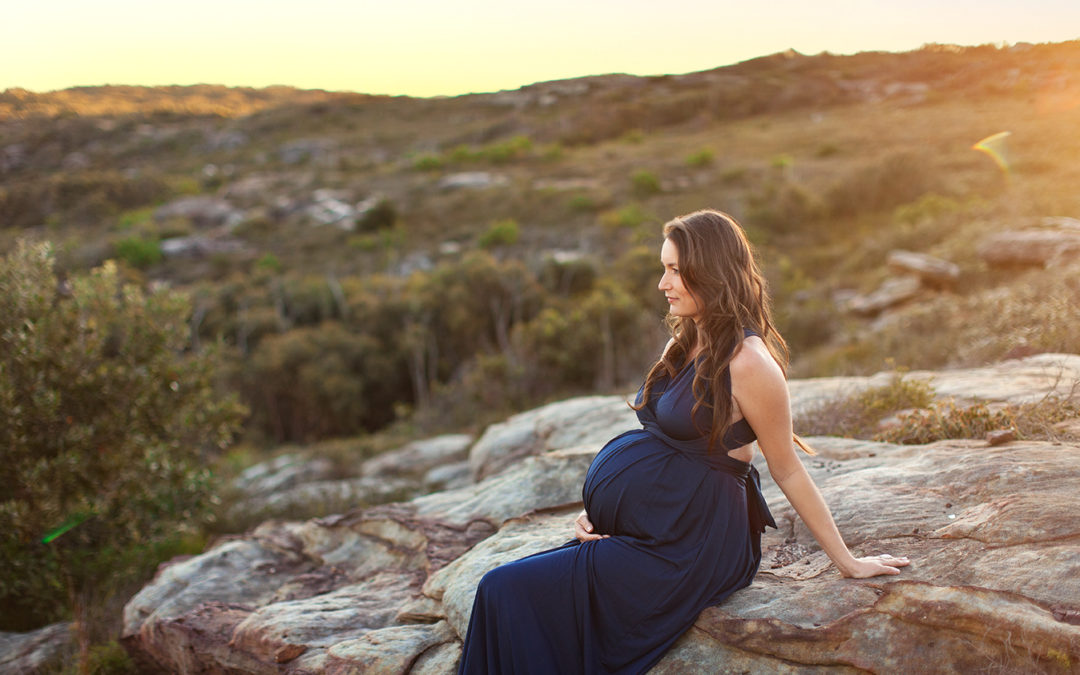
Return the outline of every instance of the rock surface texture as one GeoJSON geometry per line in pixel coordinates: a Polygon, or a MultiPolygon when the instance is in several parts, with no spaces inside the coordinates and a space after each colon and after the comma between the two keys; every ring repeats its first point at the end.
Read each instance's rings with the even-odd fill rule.
{"type": "MultiPolygon", "coordinates": [[[[820,455],[803,459],[831,507],[847,543],[858,555],[885,552],[910,556],[913,564],[898,577],[843,580],[772,482],[761,461],[764,491],[780,527],[765,535],[763,565],[754,583],[720,606],[707,609],[652,672],[887,673],[1070,673],[1080,668],[1080,444],[1017,441],[991,447],[983,440],[951,440],[913,447],[821,436],[810,440],[820,455]]],[[[487,476],[474,485],[306,522],[268,521],[248,534],[221,541],[201,555],[167,564],[124,610],[124,642],[148,669],[184,673],[453,673],[478,579],[494,566],[569,540],[584,473],[603,441],[626,426],[616,398],[590,397],[548,406],[494,426],[473,447],[473,471],[487,476]],[[518,460],[505,462],[489,451],[497,438],[518,460]]],[[[932,374],[939,394],[1016,402],[1037,398],[1080,378],[1080,356],[1043,355],[983,369],[932,374]]],[[[826,378],[792,383],[794,408],[805,410],[831,396],[887,381],[884,374],[868,378],[826,378]]]]}
{"type": "Polygon", "coordinates": [[[1002,231],[986,237],[978,244],[977,251],[981,259],[991,266],[1027,266],[1050,267],[1080,257],[1080,230],[1073,221],[1066,219],[1047,219],[1041,228],[1002,231]]]}
{"type": "Polygon", "coordinates": [[[0,632],[0,674],[22,675],[41,672],[57,668],[69,659],[75,648],[71,624],[64,622],[49,625],[34,631],[19,633],[0,632]]]}

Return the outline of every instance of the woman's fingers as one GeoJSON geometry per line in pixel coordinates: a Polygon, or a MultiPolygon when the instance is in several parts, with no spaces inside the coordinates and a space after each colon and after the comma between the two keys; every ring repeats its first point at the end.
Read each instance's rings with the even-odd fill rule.
{"type": "Polygon", "coordinates": [[[591,541],[606,538],[609,536],[607,535],[594,534],[594,527],[588,518],[586,513],[582,512],[575,520],[574,528],[575,532],[575,537],[582,542],[591,541]]]}

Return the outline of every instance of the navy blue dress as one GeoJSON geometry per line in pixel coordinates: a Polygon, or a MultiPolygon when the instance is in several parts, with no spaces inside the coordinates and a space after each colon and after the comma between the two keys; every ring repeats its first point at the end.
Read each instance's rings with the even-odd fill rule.
{"type": "Polygon", "coordinates": [[[656,664],[673,642],[692,626],[701,611],[751,583],[760,563],[760,537],[765,525],[776,526],[760,491],[759,475],[753,466],[725,454],[757,438],[745,419],[738,422],[725,434],[722,450],[707,451],[710,410],[698,410],[699,432],[692,420],[694,363],[689,363],[672,379],[665,377],[655,384],[649,404],[637,413],[643,428],[621,434],[602,447],[588,470],[583,488],[583,502],[596,531],[611,537],[579,544],[577,540],[496,568],[483,576],[476,595],[458,673],[568,674],[573,673],[643,673],[656,664]]]}

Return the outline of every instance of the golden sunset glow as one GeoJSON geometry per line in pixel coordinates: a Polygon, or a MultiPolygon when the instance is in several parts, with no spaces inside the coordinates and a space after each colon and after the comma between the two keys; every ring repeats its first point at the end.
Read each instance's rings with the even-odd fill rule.
{"type": "Polygon", "coordinates": [[[429,96],[516,88],[533,82],[615,72],[649,75],[703,70],[791,48],[804,53],[910,50],[927,43],[970,44],[1065,41],[1080,37],[1080,2],[1041,0],[1026,4],[998,1],[888,3],[866,0],[828,0],[812,4],[787,0],[764,4],[678,1],[662,4],[637,0],[576,2],[518,3],[472,0],[453,3],[419,0],[396,3],[339,0],[214,2],[195,0],[175,6],[112,0],[91,3],[61,0],[41,3],[12,3],[6,10],[0,34],[0,89],[19,87],[37,91],[106,84],[168,85],[205,83],[258,87],[281,84],[304,88],[429,96]]]}

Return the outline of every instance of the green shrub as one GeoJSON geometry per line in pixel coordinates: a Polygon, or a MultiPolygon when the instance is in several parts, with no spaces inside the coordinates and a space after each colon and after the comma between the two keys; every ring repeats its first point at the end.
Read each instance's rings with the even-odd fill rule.
{"type": "Polygon", "coordinates": [[[532,141],[526,136],[520,135],[503,142],[490,145],[484,148],[482,152],[482,156],[489,161],[496,164],[502,164],[523,157],[532,151],[532,141]]]}
{"type": "Polygon", "coordinates": [[[144,269],[161,261],[163,256],[159,242],[155,239],[146,239],[136,236],[119,239],[114,246],[116,257],[133,267],[140,269],[144,269]]]}
{"type": "Polygon", "coordinates": [[[451,149],[449,153],[449,158],[451,162],[458,163],[466,163],[478,160],[482,157],[482,153],[475,150],[470,146],[465,144],[460,144],[451,149]]]}
{"type": "Polygon", "coordinates": [[[693,167],[703,167],[711,165],[714,160],[714,152],[710,149],[706,148],[690,154],[686,157],[686,165],[693,167]]]}
{"type": "Polygon", "coordinates": [[[121,281],[116,265],[110,262],[86,276],[72,276],[66,288],[59,288],[49,247],[21,244],[0,262],[0,412],[0,447],[4,448],[0,480],[0,629],[25,628],[66,617],[74,619],[85,648],[96,625],[93,609],[158,561],[164,545],[196,527],[212,514],[212,480],[206,463],[231,441],[244,411],[232,396],[220,397],[215,386],[224,362],[213,352],[190,350],[189,300],[170,290],[148,292],[121,281]]]}
{"type": "Polygon", "coordinates": [[[748,225],[779,233],[798,231],[822,216],[825,206],[819,196],[803,185],[782,177],[775,180],[769,180],[756,192],[749,196],[746,218],[748,225]]]}
{"type": "Polygon", "coordinates": [[[414,169],[422,171],[434,171],[442,169],[445,165],[445,161],[441,156],[434,154],[425,154],[414,159],[413,164],[414,169]]]}
{"type": "Polygon", "coordinates": [[[596,200],[589,194],[580,193],[571,196],[567,201],[567,208],[572,211],[579,212],[590,212],[595,211],[598,207],[596,200]]]}
{"type": "Polygon", "coordinates": [[[493,223],[486,232],[480,235],[477,243],[482,248],[488,249],[496,246],[507,245],[512,245],[518,241],[520,234],[520,228],[517,222],[512,219],[504,219],[493,223]]]}
{"type": "Polygon", "coordinates": [[[647,197],[661,192],[661,185],[659,179],[656,174],[648,170],[642,169],[634,172],[631,177],[632,188],[635,195],[642,197],[647,197]]]}
{"type": "Polygon", "coordinates": [[[786,153],[782,153],[772,157],[770,160],[770,165],[773,169],[782,170],[791,168],[794,164],[794,158],[790,155],[786,153]]]}
{"type": "Polygon", "coordinates": [[[282,265],[279,259],[275,254],[268,252],[258,259],[255,263],[255,269],[259,271],[278,273],[282,271],[282,265]]]}
{"type": "Polygon", "coordinates": [[[550,257],[545,260],[539,276],[540,283],[551,293],[562,296],[571,296],[590,291],[593,287],[597,280],[598,272],[593,262],[587,259],[576,259],[562,262],[550,257]]]}
{"type": "Polygon", "coordinates": [[[910,378],[903,369],[894,373],[887,384],[866,389],[849,396],[831,400],[808,412],[798,415],[794,425],[797,433],[808,435],[831,435],[862,438],[871,438],[877,431],[878,424],[882,419],[902,410],[927,407],[933,400],[933,389],[928,381],[910,378]]]}
{"type": "Polygon", "coordinates": [[[148,207],[140,209],[128,211],[121,214],[117,222],[117,229],[122,231],[132,229],[137,226],[149,222],[152,218],[154,208],[148,207]]]}
{"type": "Polygon", "coordinates": [[[875,440],[906,444],[921,444],[948,439],[983,438],[991,431],[1013,429],[1021,439],[1059,440],[1052,427],[1057,423],[1076,418],[1080,411],[1080,406],[1070,397],[1048,396],[1042,400],[1028,404],[995,406],[979,401],[964,406],[951,399],[935,403],[927,408],[916,410],[900,415],[898,424],[875,435],[875,440]]]}
{"type": "Polygon", "coordinates": [[[355,434],[380,428],[394,420],[394,401],[410,401],[411,395],[406,367],[400,352],[369,333],[354,332],[335,320],[265,336],[258,343],[240,376],[241,391],[251,407],[254,424],[279,441],[304,441],[355,434]]]}
{"type": "Polygon", "coordinates": [[[637,227],[645,222],[651,217],[639,204],[631,203],[621,208],[606,211],[600,214],[600,222],[606,226],[616,228],[633,228],[637,227]]]}
{"type": "Polygon", "coordinates": [[[388,229],[393,227],[396,223],[398,219],[397,210],[393,202],[387,199],[380,199],[374,206],[362,214],[357,223],[357,229],[362,232],[370,232],[388,229]]]}
{"type": "Polygon", "coordinates": [[[546,161],[556,161],[562,159],[565,155],[565,150],[562,144],[558,142],[545,145],[541,153],[541,158],[546,161]]]}

